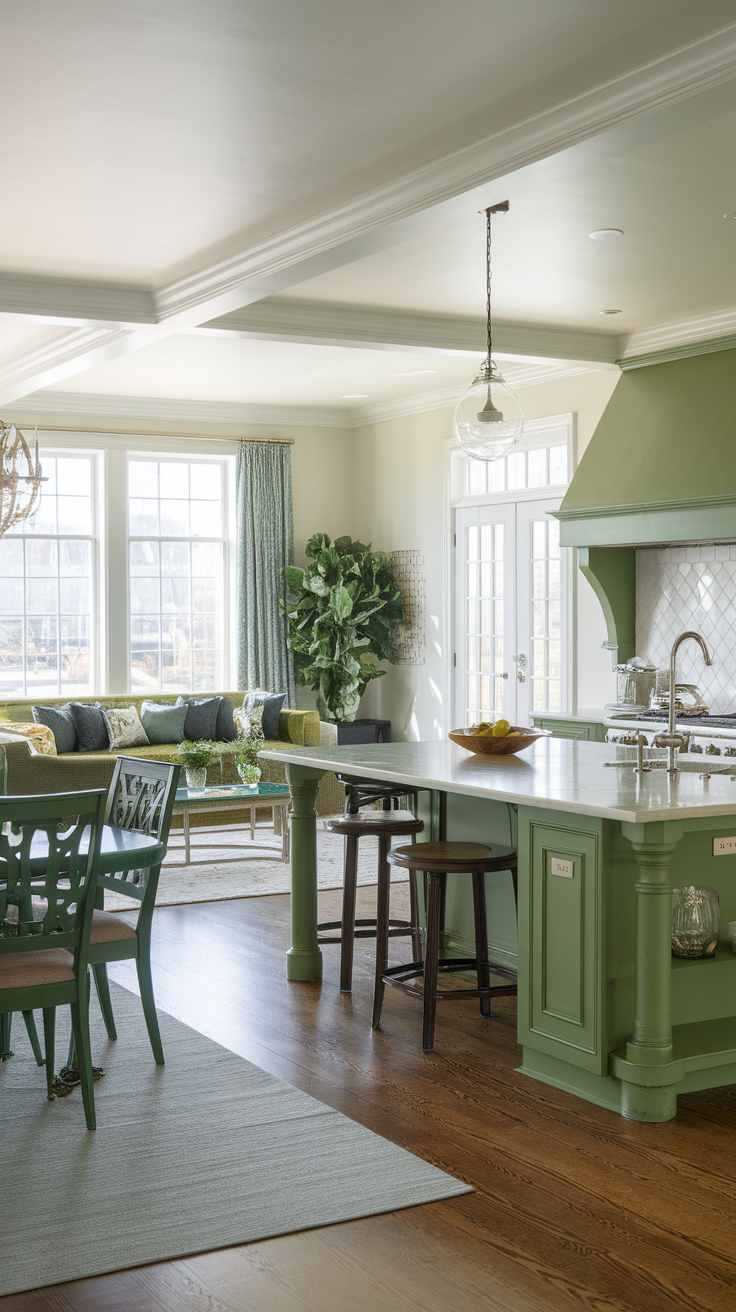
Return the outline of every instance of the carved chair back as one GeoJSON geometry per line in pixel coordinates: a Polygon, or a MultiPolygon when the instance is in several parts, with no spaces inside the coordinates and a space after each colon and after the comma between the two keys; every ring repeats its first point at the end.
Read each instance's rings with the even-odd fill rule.
{"type": "Polygon", "coordinates": [[[0,954],[47,948],[66,948],[75,954],[75,974],[86,973],[89,937],[106,799],[105,789],[86,792],[0,798],[0,954]]]}
{"type": "MultiPolygon", "coordinates": [[[[118,756],[108,795],[105,820],[108,825],[153,836],[160,842],[167,843],[181,766],[173,764],[130,757],[118,756]]],[[[100,876],[99,885],[143,902],[149,884],[157,885],[160,866],[147,869],[123,871],[100,876]]]]}

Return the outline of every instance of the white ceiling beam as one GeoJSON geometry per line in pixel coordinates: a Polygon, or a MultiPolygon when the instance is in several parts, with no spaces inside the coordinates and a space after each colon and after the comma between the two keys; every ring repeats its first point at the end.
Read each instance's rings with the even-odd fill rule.
{"type": "MultiPolygon", "coordinates": [[[[146,315],[146,290],[130,288],[130,303],[118,310],[117,327],[134,323],[131,331],[109,333],[96,347],[81,343],[76,368],[68,350],[61,364],[45,362],[36,370],[17,359],[9,385],[0,378],[0,405],[158,339],[217,318],[465,215],[471,203],[490,203],[489,184],[526,169],[532,182],[588,167],[702,119],[726,112],[736,101],[736,27],[735,23],[407,174],[270,239],[153,292],[154,324],[146,315]]],[[[58,322],[64,302],[59,280],[50,280],[48,308],[52,322],[58,322]]],[[[79,324],[80,298],[74,285],[69,286],[68,323],[79,324]]],[[[38,317],[43,292],[34,278],[34,316],[38,317]]],[[[90,284],[85,284],[88,308],[96,303],[90,284]]],[[[15,297],[13,313],[28,313],[15,297]]]]}
{"type": "MultiPolygon", "coordinates": [[[[410,313],[376,307],[280,298],[260,301],[246,308],[208,322],[193,331],[203,335],[220,335],[307,344],[404,351],[422,351],[454,355],[479,355],[486,351],[486,319],[410,313]]],[[[626,337],[528,325],[512,324],[499,321],[494,324],[494,349],[501,354],[614,363],[624,351],[626,337]]]]}
{"type": "Polygon", "coordinates": [[[153,292],[142,288],[100,282],[0,274],[0,313],[21,314],[47,322],[83,326],[100,321],[120,326],[156,323],[157,317],[153,292]]]}

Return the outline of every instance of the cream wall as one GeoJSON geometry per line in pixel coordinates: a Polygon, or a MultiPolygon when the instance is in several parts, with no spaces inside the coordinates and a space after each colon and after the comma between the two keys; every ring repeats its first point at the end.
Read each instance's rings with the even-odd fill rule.
{"type": "MultiPolygon", "coordinates": [[[[447,408],[392,420],[356,430],[354,438],[356,488],[354,534],[383,550],[418,549],[425,559],[427,626],[426,664],[421,667],[389,667],[386,675],[368,688],[361,704],[360,715],[391,719],[395,738],[429,739],[443,737],[451,709],[443,706],[447,662],[452,652],[445,652],[445,575],[449,525],[445,520],[445,441],[452,436],[452,408],[447,408]]],[[[604,370],[519,391],[525,414],[530,420],[570,412],[576,415],[578,457],[586,447],[618,379],[618,370],[604,370]]],[[[600,648],[607,635],[600,606],[585,579],[577,572],[577,704],[579,708],[600,707],[615,695],[610,654],[600,648]]]]}
{"type": "MultiPolygon", "coordinates": [[[[296,560],[304,564],[303,546],[314,531],[325,531],[334,537],[352,530],[355,483],[353,462],[354,450],[353,429],[287,425],[252,425],[234,430],[234,425],[175,422],[118,416],[64,413],[58,415],[43,413],[39,424],[42,441],[44,430],[144,435],[200,439],[209,437],[236,442],[241,437],[292,438],[292,469],[296,560]]],[[[33,426],[36,421],[31,400],[21,408],[3,410],[5,423],[33,426]]]]}

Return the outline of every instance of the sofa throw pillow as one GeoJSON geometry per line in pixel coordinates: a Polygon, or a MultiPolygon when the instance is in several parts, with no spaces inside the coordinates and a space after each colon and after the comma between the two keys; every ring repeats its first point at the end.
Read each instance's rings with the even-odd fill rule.
{"type": "Polygon", "coordinates": [[[93,704],[72,702],[69,704],[71,708],[77,736],[77,750],[83,752],[99,752],[108,750],[109,742],[107,726],[101,709],[101,705],[99,701],[93,704]]]}
{"type": "Polygon", "coordinates": [[[243,707],[238,708],[232,713],[237,732],[237,740],[246,740],[253,736],[260,738],[264,738],[262,723],[264,706],[262,704],[253,708],[250,713],[246,712],[243,707]]]}
{"type": "Polygon", "coordinates": [[[106,725],[109,742],[109,751],[115,753],[131,747],[149,745],[149,740],[144,729],[135,706],[131,706],[123,709],[103,708],[102,713],[106,725]]]}
{"type": "Polygon", "coordinates": [[[218,699],[220,704],[218,710],[215,734],[216,740],[222,742],[234,741],[237,737],[236,727],[234,721],[232,704],[229,697],[223,696],[218,699]]]}
{"type": "Polygon", "coordinates": [[[184,726],[188,710],[186,704],[178,705],[171,703],[159,703],[149,700],[143,700],[141,707],[141,722],[150,744],[156,745],[181,743],[185,737],[184,726]]]}
{"type": "Polygon", "coordinates": [[[185,739],[189,741],[198,741],[203,739],[214,740],[216,736],[216,728],[220,697],[202,699],[178,697],[177,706],[185,705],[187,709],[184,728],[185,739]]]}
{"type": "Polygon", "coordinates": [[[0,728],[4,733],[16,740],[23,738],[27,740],[31,746],[31,752],[43,755],[57,755],[57,750],[53,732],[47,726],[28,722],[21,722],[1,721],[0,728]]]}
{"type": "Polygon", "coordinates": [[[63,754],[72,752],[76,749],[77,741],[77,734],[71,704],[57,707],[53,706],[32,706],[32,715],[36,724],[48,727],[52,731],[56,746],[56,753],[63,754]]]}
{"type": "Polygon", "coordinates": [[[250,690],[245,693],[243,704],[243,708],[249,715],[256,706],[263,705],[263,732],[266,740],[279,740],[279,715],[286,697],[286,693],[272,694],[262,690],[250,690]]]}

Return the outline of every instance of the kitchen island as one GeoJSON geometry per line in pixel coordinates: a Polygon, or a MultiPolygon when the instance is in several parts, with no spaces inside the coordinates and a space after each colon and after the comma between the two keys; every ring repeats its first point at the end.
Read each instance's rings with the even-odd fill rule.
{"type": "Polygon", "coordinates": [[[704,780],[695,772],[671,779],[663,769],[640,775],[605,764],[617,758],[614,745],[546,738],[516,757],[474,757],[450,742],[399,743],[349,747],[297,748],[277,753],[286,766],[292,797],[292,944],[287,957],[287,976],[295,981],[321,978],[321,952],[317,945],[316,794],[321,775],[329,770],[424,790],[430,801],[424,837],[501,841],[499,826],[518,816],[519,884],[518,933],[518,1030],[524,1073],[639,1121],[665,1121],[675,1116],[677,1093],[736,1082],[736,957],[722,943],[714,960],[673,960],[670,942],[672,884],[708,884],[720,891],[722,927],[736,918],[736,783],[727,774],[704,780]],[[714,857],[715,837],[733,837],[733,851],[714,857]]]}

